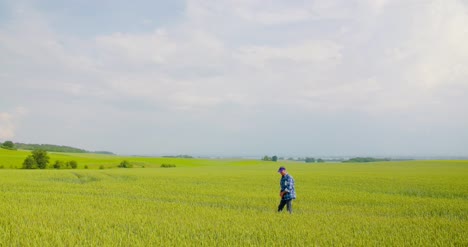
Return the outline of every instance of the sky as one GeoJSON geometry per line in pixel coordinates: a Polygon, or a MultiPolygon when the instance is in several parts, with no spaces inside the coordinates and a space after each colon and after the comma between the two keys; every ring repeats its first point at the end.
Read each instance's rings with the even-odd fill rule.
{"type": "Polygon", "coordinates": [[[72,1],[50,0],[0,0],[0,141],[11,140],[15,142],[66,145],[93,151],[105,150],[128,155],[173,155],[182,154],[216,156],[261,156],[265,155],[322,157],[327,156],[468,156],[468,0],[189,0],[153,1],[88,0],[72,1]]]}

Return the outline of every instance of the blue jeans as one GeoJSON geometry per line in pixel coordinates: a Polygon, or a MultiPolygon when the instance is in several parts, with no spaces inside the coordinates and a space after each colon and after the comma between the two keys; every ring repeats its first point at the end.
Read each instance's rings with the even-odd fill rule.
{"type": "Polygon", "coordinates": [[[278,207],[278,212],[282,212],[283,209],[286,204],[287,207],[287,211],[290,213],[292,213],[292,199],[287,200],[283,200],[283,198],[280,202],[280,203],[278,207]]]}

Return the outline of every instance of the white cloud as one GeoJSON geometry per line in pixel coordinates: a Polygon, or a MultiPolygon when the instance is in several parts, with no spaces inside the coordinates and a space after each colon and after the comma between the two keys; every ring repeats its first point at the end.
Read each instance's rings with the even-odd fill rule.
{"type": "Polygon", "coordinates": [[[410,77],[424,87],[434,88],[455,83],[468,83],[466,79],[468,76],[468,32],[468,8],[460,2],[451,0],[453,1],[436,1],[426,5],[421,11],[420,18],[416,21],[413,31],[413,35],[408,41],[403,48],[408,53],[412,51],[415,55],[414,59],[410,65],[411,72],[410,77]]]}
{"type": "Polygon", "coordinates": [[[50,25],[41,13],[30,7],[21,5],[12,7],[21,11],[15,11],[12,19],[0,25],[0,52],[2,55],[0,58],[0,74],[4,74],[5,79],[4,82],[10,84],[11,81],[20,91],[25,89],[34,90],[46,90],[76,94],[82,92],[81,88],[89,83],[90,76],[96,83],[96,67],[92,57],[87,56],[88,52],[79,49],[83,47],[77,47],[74,38],[67,38],[61,35],[51,28],[50,25]]]}
{"type": "Polygon", "coordinates": [[[267,67],[272,62],[280,62],[283,66],[287,66],[288,63],[292,63],[299,64],[299,66],[309,66],[310,62],[315,65],[334,64],[339,63],[341,56],[340,49],[342,48],[336,43],[329,41],[311,40],[298,45],[290,45],[286,47],[258,46],[252,46],[242,47],[233,55],[239,58],[239,61],[255,67],[267,67]]]}
{"type": "Polygon", "coordinates": [[[298,6],[291,2],[287,4],[281,1],[273,1],[235,1],[231,2],[225,7],[231,9],[242,19],[259,24],[270,25],[299,22],[304,21],[310,19],[312,15],[310,11],[302,6],[298,6]]]}
{"type": "Polygon", "coordinates": [[[167,33],[163,30],[157,30],[148,34],[133,35],[120,33],[96,37],[96,43],[100,50],[105,52],[106,55],[114,55],[110,57],[104,57],[104,59],[108,59],[111,61],[122,61],[125,63],[144,63],[161,64],[167,62],[167,55],[173,52],[177,49],[176,45],[168,41],[167,33]]]}
{"type": "MultiPolygon", "coordinates": [[[[9,22],[0,24],[0,85],[21,92],[26,88],[38,94],[37,98],[31,99],[23,95],[21,99],[29,109],[59,101],[67,97],[77,100],[87,100],[85,105],[112,109],[116,111],[140,111],[142,105],[148,107],[148,113],[155,109],[165,113],[168,119],[181,112],[205,116],[206,125],[215,122],[220,125],[233,126],[232,122],[242,125],[241,120],[218,120],[219,114],[231,112],[233,116],[248,116],[253,124],[264,123],[260,116],[273,111],[285,115],[295,112],[300,115],[311,116],[318,114],[356,112],[378,118],[397,113],[407,116],[426,114],[425,121],[450,122],[439,117],[448,114],[459,122],[467,121],[465,114],[458,114],[450,109],[464,110],[468,104],[466,97],[468,72],[468,54],[467,5],[460,0],[408,1],[368,0],[336,1],[242,1],[224,0],[216,1],[188,0],[183,19],[148,31],[104,33],[92,38],[66,35],[60,30],[53,29],[45,14],[31,8],[24,8],[9,22]],[[137,105],[122,109],[120,102],[129,102],[137,105]],[[429,107],[435,110],[428,113],[423,111],[429,107]],[[14,82],[7,85],[2,84],[7,80],[14,82]]],[[[15,121],[14,113],[3,113],[2,118],[5,123],[15,121]]],[[[13,135],[15,125],[7,125],[12,127],[4,128],[3,135],[13,135]]],[[[63,106],[62,116],[68,115],[63,106]]],[[[149,27],[152,20],[145,20],[149,27]]]]}
{"type": "Polygon", "coordinates": [[[380,14],[388,4],[393,2],[394,4],[399,1],[392,0],[394,1],[386,0],[361,0],[361,4],[366,5],[367,5],[370,10],[375,14],[380,14]]]}
{"type": "MultiPolygon", "coordinates": [[[[363,5],[362,1],[321,0],[309,1],[293,1],[271,0],[222,0],[218,1],[194,0],[187,0],[187,14],[189,19],[196,22],[197,24],[216,21],[223,23],[230,23],[235,22],[243,26],[252,25],[269,26],[299,24],[317,20],[337,20],[350,18],[355,12],[357,5],[363,5]]],[[[365,0],[364,4],[375,10],[382,8],[385,4],[385,0],[365,0]]]]}
{"type": "Polygon", "coordinates": [[[19,106],[21,107],[17,107],[14,111],[10,112],[0,112],[0,139],[6,140],[7,139],[11,139],[15,137],[15,133],[17,129],[17,124],[20,119],[28,113],[28,110],[24,107],[19,106]]]}
{"type": "MultiPolygon", "coordinates": [[[[262,94],[266,87],[272,95],[291,97],[306,95],[304,100],[313,100],[314,104],[321,104],[313,98],[333,96],[336,109],[343,105],[347,110],[356,95],[367,95],[370,79],[379,90],[370,90],[377,94],[386,95],[388,91],[396,92],[401,104],[410,104],[413,99],[405,98],[404,93],[388,89],[396,87],[406,90],[405,84],[411,84],[410,88],[428,90],[442,86],[466,81],[468,48],[464,41],[468,39],[466,7],[459,1],[408,2],[419,13],[407,12],[384,13],[388,11],[398,11],[397,2],[381,1],[357,1],[352,4],[335,1],[315,1],[311,3],[286,3],[282,1],[226,1],[210,3],[203,1],[188,1],[186,12],[187,20],[176,25],[147,32],[100,35],[93,40],[73,40],[62,37],[50,28],[46,20],[33,9],[24,8],[12,24],[4,26],[0,31],[1,52],[8,55],[1,62],[15,69],[2,72],[31,88],[47,88],[75,95],[83,95],[113,97],[139,97],[156,104],[192,105],[198,98],[201,106],[223,102],[233,102],[227,96],[229,92],[244,102],[275,102],[262,94]],[[343,28],[348,31],[326,39],[306,36],[300,40],[283,38],[280,43],[252,43],[227,40],[220,30],[209,29],[209,22],[227,24],[215,18],[223,15],[247,29],[257,26],[321,19],[342,18],[355,21],[343,23],[343,28]],[[416,20],[403,27],[407,30],[395,34],[396,43],[392,44],[384,40],[379,44],[383,50],[366,50],[367,46],[371,45],[375,36],[385,36],[387,25],[393,25],[387,16],[400,16],[405,20],[416,20]],[[368,66],[368,71],[361,75],[352,71],[355,61],[364,58],[364,66],[368,66]],[[8,56],[15,58],[19,65],[14,66],[8,56]],[[354,49],[360,49],[360,53],[350,55],[354,49]],[[365,22],[380,22],[369,27],[365,22]],[[351,94],[352,88],[359,89],[359,93],[351,94]],[[359,15],[352,15],[349,10],[356,10],[359,15]],[[358,36],[362,38],[356,43],[353,38],[358,36]],[[398,71],[391,74],[386,69],[398,71]],[[34,77],[21,71],[33,73],[34,77]]],[[[371,97],[366,99],[374,106],[396,105],[380,97],[371,97]]],[[[242,35],[241,28],[221,31],[233,35],[242,35]]],[[[361,104],[355,104],[356,109],[362,108],[361,104]]]]}
{"type": "Polygon", "coordinates": [[[0,139],[9,139],[14,137],[15,126],[14,126],[11,114],[10,114],[6,112],[0,112],[0,139]]]}

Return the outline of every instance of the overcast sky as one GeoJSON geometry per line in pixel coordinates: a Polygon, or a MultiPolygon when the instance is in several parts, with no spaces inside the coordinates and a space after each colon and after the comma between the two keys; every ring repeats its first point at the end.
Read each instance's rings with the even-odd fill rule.
{"type": "Polygon", "coordinates": [[[330,155],[468,155],[468,0],[212,0],[122,1],[0,0],[0,141],[69,145],[90,150],[108,150],[120,154],[153,155],[181,154],[230,156],[235,155],[325,156],[330,155]]]}

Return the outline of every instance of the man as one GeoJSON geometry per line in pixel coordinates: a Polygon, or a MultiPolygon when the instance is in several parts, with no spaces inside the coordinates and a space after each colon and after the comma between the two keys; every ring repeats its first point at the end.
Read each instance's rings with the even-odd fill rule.
{"type": "Polygon", "coordinates": [[[278,173],[280,173],[282,177],[281,176],[280,185],[281,189],[280,194],[281,199],[280,203],[278,207],[278,212],[282,211],[285,205],[287,206],[288,213],[292,213],[292,200],[296,198],[294,183],[294,180],[292,176],[287,173],[286,168],[282,166],[282,167],[279,168],[278,173]]]}

